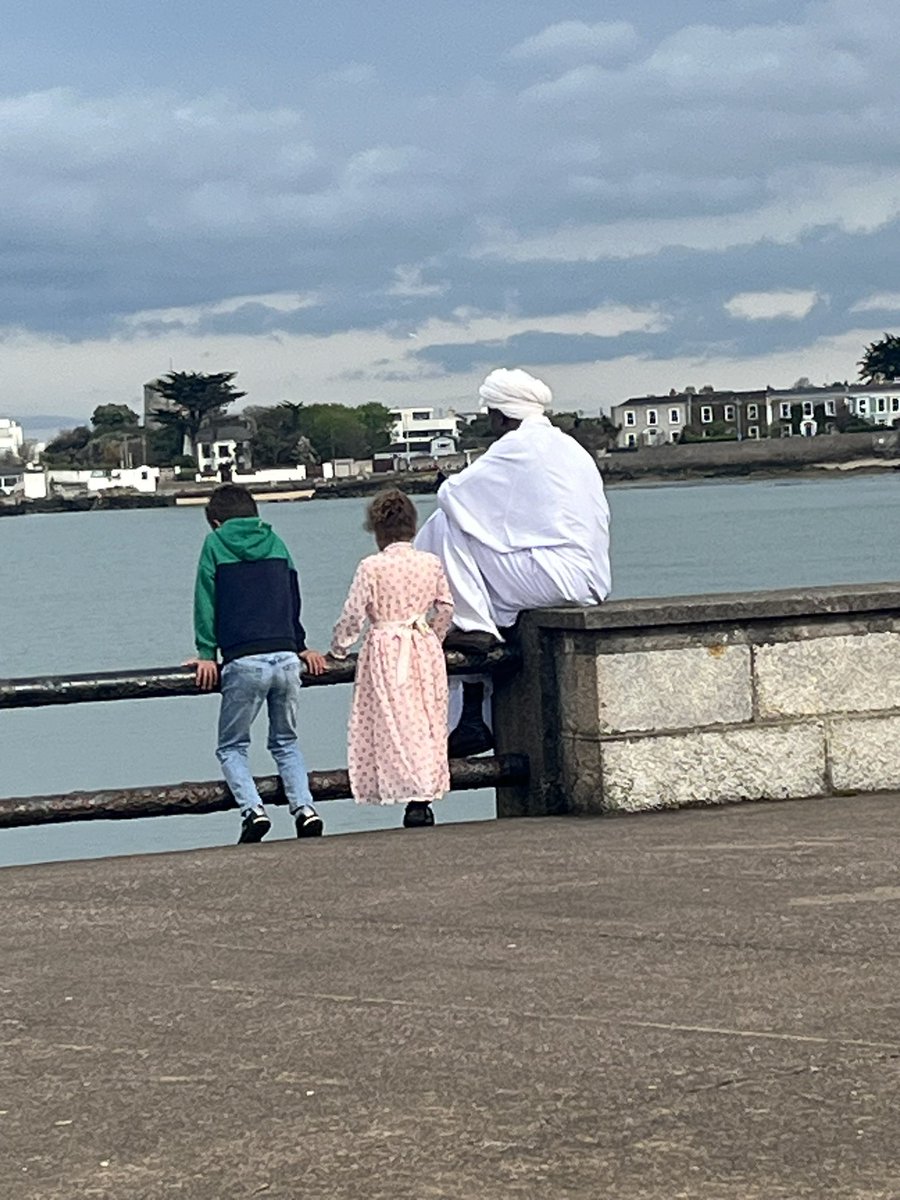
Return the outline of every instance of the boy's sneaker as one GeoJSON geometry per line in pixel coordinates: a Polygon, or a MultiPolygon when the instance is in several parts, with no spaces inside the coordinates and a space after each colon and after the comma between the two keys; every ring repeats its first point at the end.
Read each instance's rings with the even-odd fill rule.
{"type": "Polygon", "coordinates": [[[302,838],[322,836],[324,827],[322,819],[312,806],[306,805],[298,810],[295,815],[296,837],[302,838]]]}
{"type": "Polygon", "coordinates": [[[429,827],[435,825],[435,816],[430,803],[412,801],[407,804],[404,815],[403,824],[404,828],[414,828],[429,827]]]}
{"type": "Polygon", "coordinates": [[[271,829],[271,822],[264,811],[253,811],[243,818],[241,833],[237,844],[256,843],[262,840],[271,829]]]}

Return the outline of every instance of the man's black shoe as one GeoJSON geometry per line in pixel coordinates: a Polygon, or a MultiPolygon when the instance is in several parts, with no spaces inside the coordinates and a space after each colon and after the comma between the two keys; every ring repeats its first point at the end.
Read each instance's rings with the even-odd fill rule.
{"type": "Polygon", "coordinates": [[[467,682],[463,684],[463,707],[459,723],[448,737],[448,758],[464,757],[481,753],[492,748],[494,744],[492,731],[484,721],[482,715],[484,695],[484,686],[480,683],[467,682]]]}
{"type": "Polygon", "coordinates": [[[296,837],[305,838],[322,836],[324,827],[322,819],[312,806],[304,805],[295,815],[296,837]]]}
{"type": "Polygon", "coordinates": [[[411,801],[406,807],[402,824],[406,828],[414,828],[429,827],[435,825],[435,816],[430,803],[411,801]]]}
{"type": "Polygon", "coordinates": [[[481,718],[467,722],[464,717],[448,737],[448,757],[452,759],[477,755],[493,748],[494,740],[492,732],[481,718]]]}
{"type": "Polygon", "coordinates": [[[470,653],[486,653],[502,645],[501,641],[489,632],[479,630],[467,631],[451,628],[444,640],[444,649],[455,650],[470,653]]]}
{"type": "Polygon", "coordinates": [[[243,819],[241,833],[237,844],[254,843],[261,841],[271,829],[271,823],[267,815],[262,812],[252,812],[243,819]]]}

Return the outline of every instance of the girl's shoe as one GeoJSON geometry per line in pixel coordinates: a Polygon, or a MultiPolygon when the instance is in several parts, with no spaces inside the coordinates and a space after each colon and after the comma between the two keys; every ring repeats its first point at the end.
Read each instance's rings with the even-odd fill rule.
{"type": "Polygon", "coordinates": [[[435,816],[430,803],[412,801],[406,805],[403,821],[403,827],[408,828],[429,827],[435,825],[435,816]]]}

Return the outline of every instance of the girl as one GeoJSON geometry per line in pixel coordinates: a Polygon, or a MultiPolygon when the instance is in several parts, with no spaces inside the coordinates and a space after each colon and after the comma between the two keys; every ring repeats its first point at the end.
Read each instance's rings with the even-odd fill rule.
{"type": "Polygon", "coordinates": [[[349,770],[352,793],[357,803],[406,804],[404,827],[434,825],[431,803],[449,789],[447,749],[447,674],[441,642],[451,623],[454,604],[438,557],[412,548],[417,522],[415,506],[403,492],[393,488],[377,494],[368,506],[365,529],[373,533],[380,552],[361,561],[332,637],[331,655],[343,659],[369,621],[358,662],[349,726],[349,770]]]}

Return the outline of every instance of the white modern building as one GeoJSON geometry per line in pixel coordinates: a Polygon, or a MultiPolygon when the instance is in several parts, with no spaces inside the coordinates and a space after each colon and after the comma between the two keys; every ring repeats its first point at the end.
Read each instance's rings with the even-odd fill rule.
{"type": "Polygon", "coordinates": [[[443,457],[456,453],[459,434],[459,418],[453,411],[447,416],[436,416],[434,408],[417,407],[390,410],[392,420],[390,452],[407,458],[420,456],[443,457]]]}
{"type": "Polygon", "coordinates": [[[24,443],[24,432],[23,427],[11,418],[0,417],[0,456],[8,454],[20,457],[24,443]]]}

